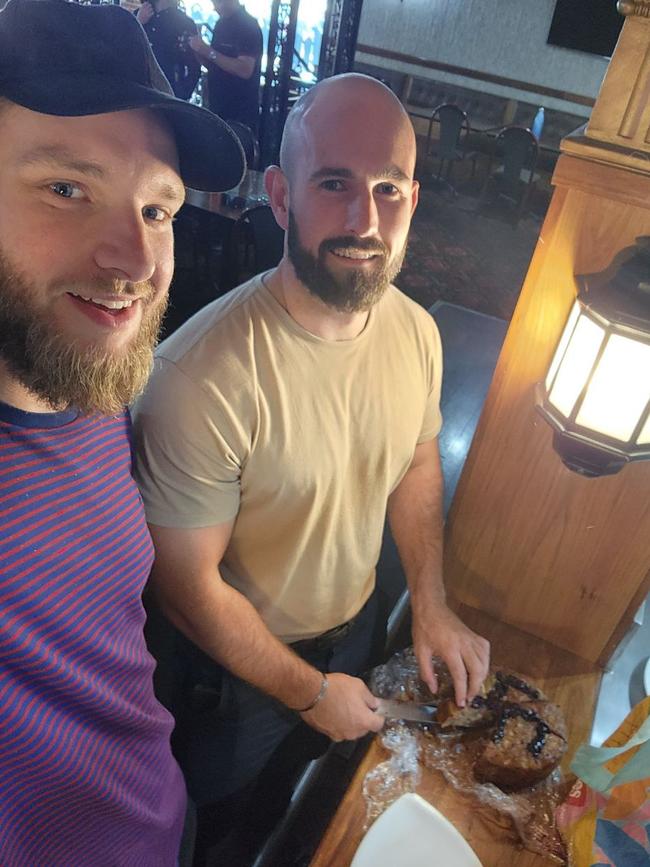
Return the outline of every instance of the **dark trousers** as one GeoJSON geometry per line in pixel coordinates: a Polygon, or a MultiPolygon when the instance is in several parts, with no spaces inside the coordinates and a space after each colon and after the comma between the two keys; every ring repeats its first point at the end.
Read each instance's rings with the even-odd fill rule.
{"type": "MultiPolygon", "coordinates": [[[[214,663],[179,635],[182,656],[190,661],[186,683],[174,710],[177,722],[173,740],[174,750],[185,775],[190,796],[197,804],[197,843],[195,867],[213,864],[245,866],[252,863],[262,843],[286,811],[296,781],[308,762],[325,753],[330,743],[329,739],[306,725],[297,714],[214,663]]],[[[377,597],[373,595],[350,625],[337,633],[295,643],[291,648],[320,671],[358,675],[379,661],[385,643],[385,620],[378,613],[377,597]]]]}

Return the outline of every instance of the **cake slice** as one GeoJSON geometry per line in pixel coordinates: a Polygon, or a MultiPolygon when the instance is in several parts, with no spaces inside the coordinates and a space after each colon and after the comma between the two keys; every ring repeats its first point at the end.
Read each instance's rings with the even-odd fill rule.
{"type": "Polygon", "coordinates": [[[536,700],[546,700],[543,693],[513,672],[501,668],[489,674],[482,686],[480,692],[462,709],[451,699],[440,703],[436,721],[444,727],[472,728],[486,726],[495,722],[499,714],[503,702],[525,703],[536,700]]]}

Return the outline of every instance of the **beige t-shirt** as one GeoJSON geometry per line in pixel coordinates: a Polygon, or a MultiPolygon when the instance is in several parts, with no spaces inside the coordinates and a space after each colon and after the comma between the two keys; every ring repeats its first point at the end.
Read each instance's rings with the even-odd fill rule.
{"type": "Polygon", "coordinates": [[[408,469],[417,444],[437,437],[441,424],[439,405],[442,368],[440,339],[434,321],[427,312],[392,286],[372,309],[363,332],[352,340],[330,341],[312,335],[294,321],[257,277],[206,307],[160,345],[152,379],[134,411],[138,478],[149,522],[159,526],[193,528],[216,525],[237,518],[221,568],[223,577],[251,601],[272,633],[287,643],[316,635],[347,620],[359,611],[374,588],[375,566],[379,556],[387,499],[408,469]]]}

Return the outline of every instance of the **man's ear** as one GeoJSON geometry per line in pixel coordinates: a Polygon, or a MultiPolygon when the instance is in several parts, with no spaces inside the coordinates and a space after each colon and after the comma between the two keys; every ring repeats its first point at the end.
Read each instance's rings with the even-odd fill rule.
{"type": "Polygon", "coordinates": [[[411,200],[411,217],[413,216],[419,200],[419,188],[420,186],[418,181],[414,180],[412,181],[411,200]]]}
{"type": "Polygon", "coordinates": [[[276,220],[279,226],[286,231],[288,226],[289,202],[289,188],[287,179],[284,173],[279,166],[271,165],[266,169],[264,177],[264,183],[266,191],[269,197],[269,202],[276,220]]]}

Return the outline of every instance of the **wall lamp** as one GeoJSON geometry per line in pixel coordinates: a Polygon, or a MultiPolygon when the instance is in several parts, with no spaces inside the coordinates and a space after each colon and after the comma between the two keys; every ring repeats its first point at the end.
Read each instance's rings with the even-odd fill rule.
{"type": "Polygon", "coordinates": [[[615,474],[628,462],[650,458],[650,237],[640,237],[635,244],[621,251],[605,271],[577,277],[579,291],[556,349],[545,381],[537,386],[537,409],[554,429],[553,446],[567,467],[587,477],[615,474]]]}

